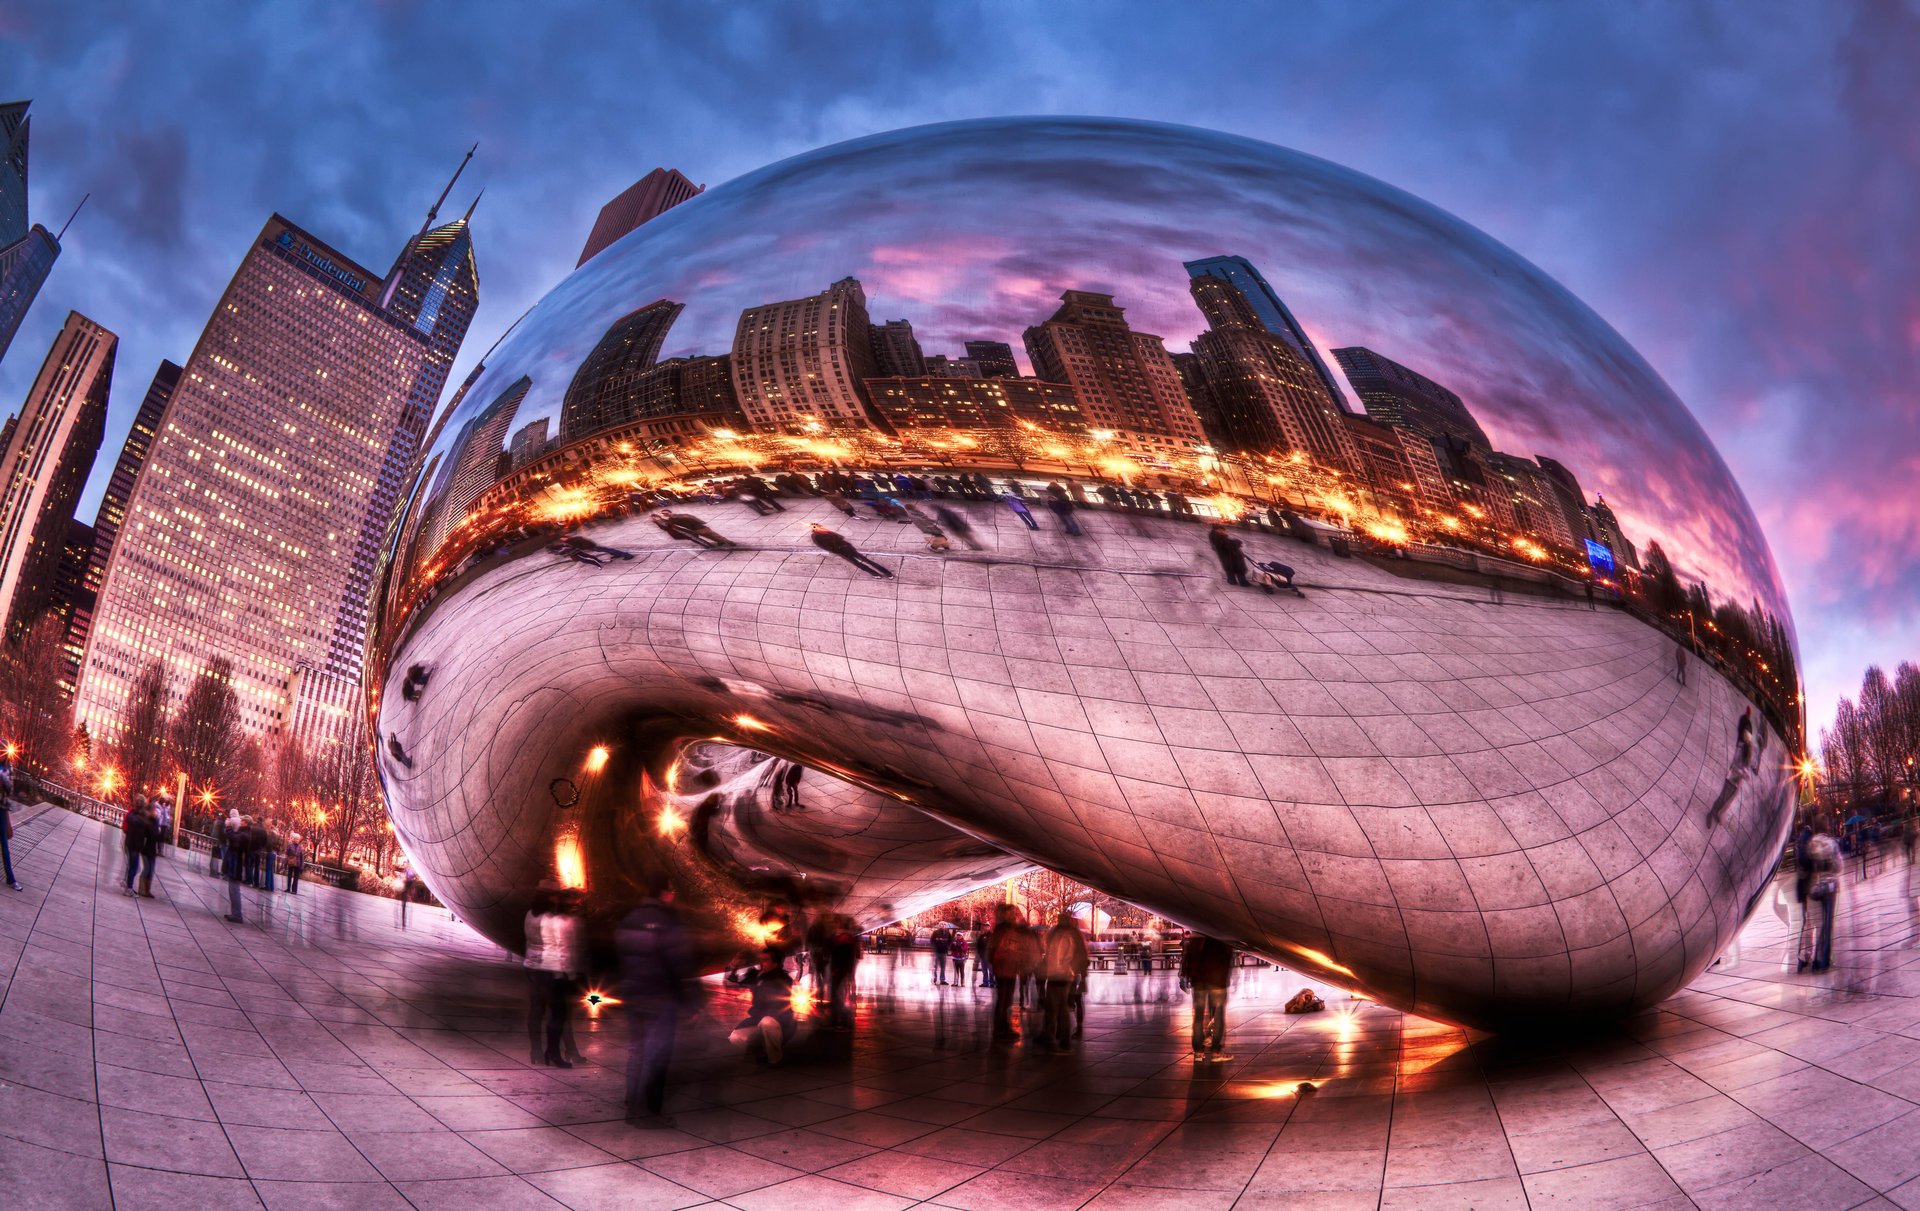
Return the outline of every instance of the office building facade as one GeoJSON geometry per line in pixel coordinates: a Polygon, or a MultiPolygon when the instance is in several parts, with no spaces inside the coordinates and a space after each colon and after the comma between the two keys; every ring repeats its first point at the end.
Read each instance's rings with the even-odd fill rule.
{"type": "MultiPolygon", "coordinates": [[[[426,231],[404,247],[390,275],[378,275],[276,214],[249,248],[182,371],[130,495],[99,594],[79,683],[76,712],[96,738],[117,735],[131,685],[146,664],[159,660],[183,686],[213,658],[229,659],[243,730],[252,735],[288,734],[302,702],[334,703],[360,676],[371,571],[394,498],[478,297],[466,220],[426,231]]],[[[340,738],[307,735],[314,744],[340,738]]]]}
{"type": "Polygon", "coordinates": [[[1199,419],[1181,383],[1179,373],[1159,336],[1132,331],[1111,295],[1071,289],[1062,295],[1062,305],[1046,322],[1026,329],[1024,340],[1036,378],[1069,385],[1089,429],[1113,431],[1127,443],[1142,446],[1197,446],[1207,441],[1199,419]]]}
{"type": "Polygon", "coordinates": [[[583,265],[609,246],[648,221],[704,191],[705,185],[696,186],[676,169],[656,168],[606,204],[599,213],[575,267],[583,265]]]}
{"type": "Polygon", "coordinates": [[[42,615],[60,604],[57,583],[69,536],[69,520],[94,463],[104,431],[118,336],[74,311],[56,337],[0,452],[0,613],[7,639],[15,638],[42,615]]]}
{"type": "Polygon", "coordinates": [[[738,318],[731,367],[737,399],[748,421],[757,429],[780,431],[815,425],[872,425],[863,382],[877,375],[864,289],[856,278],[840,279],[817,295],[747,308],[738,318]]]}

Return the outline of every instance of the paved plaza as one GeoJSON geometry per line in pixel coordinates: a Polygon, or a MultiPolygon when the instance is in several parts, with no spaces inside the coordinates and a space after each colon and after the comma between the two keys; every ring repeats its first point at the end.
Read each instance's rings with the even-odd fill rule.
{"type": "Polygon", "coordinates": [[[855,1033],[805,1037],[782,1068],[759,1068],[724,1045],[736,995],[716,986],[704,1021],[685,1033],[669,1104],[678,1129],[638,1130],[621,1121],[624,1034],[616,1011],[578,1029],[588,1063],[567,1071],[528,1066],[518,965],[439,910],[417,910],[403,932],[394,902],[309,886],[295,899],[251,892],[245,927],[221,921],[226,889],[196,864],[164,859],[153,902],[121,896],[117,832],[50,807],[22,812],[14,851],[25,892],[0,892],[0,1208],[400,1207],[757,1208],[1044,1207],[1920,1207],[1920,977],[1901,863],[1845,889],[1834,970],[1818,977],[1791,972],[1792,931],[1767,898],[1725,963],[1671,1001],[1600,1038],[1527,1043],[1462,1032],[1327,991],[1327,1012],[1291,1018],[1279,1006],[1304,980],[1287,972],[1248,970],[1234,992],[1229,1063],[1196,1068],[1185,1056],[1185,1001],[1164,977],[1095,973],[1084,1041],[1073,1055],[1047,1056],[990,1046],[981,992],[929,988],[924,956],[869,958],[855,1033]]]}

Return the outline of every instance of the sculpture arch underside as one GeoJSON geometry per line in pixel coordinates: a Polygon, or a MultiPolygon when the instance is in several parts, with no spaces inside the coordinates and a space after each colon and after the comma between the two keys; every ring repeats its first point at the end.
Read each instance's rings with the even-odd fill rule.
{"type": "Polygon", "coordinates": [[[394,825],[438,896],[484,933],[515,946],[530,892],[571,851],[602,920],[619,913],[653,871],[668,872],[712,966],[749,945],[766,904],[848,912],[870,928],[1040,865],[1287,965],[1415,1013],[1498,1028],[1614,1015],[1662,1000],[1698,973],[1724,948],[1764,885],[1793,813],[1787,745],[1760,713],[1746,761],[1735,734],[1749,698],[1704,661],[1677,676],[1674,638],[1627,611],[1552,592],[1502,591],[1484,578],[1434,576],[1264,534],[1248,536],[1249,554],[1293,565],[1301,595],[1227,585],[1195,522],[1082,509],[1083,536],[1027,527],[999,502],[957,502],[983,540],[980,552],[928,553],[914,527],[873,518],[850,523],[821,499],[804,497],[765,517],[735,505],[690,506],[740,547],[708,550],[676,541],[638,511],[597,517],[572,532],[626,558],[574,561],[537,539],[497,549],[456,574],[392,636],[372,700],[394,825]],[[808,522],[830,523],[895,575],[873,577],[807,543],[808,522]],[[790,762],[804,767],[796,812],[774,793],[790,762]],[[400,692],[416,667],[425,689],[400,692]]]}

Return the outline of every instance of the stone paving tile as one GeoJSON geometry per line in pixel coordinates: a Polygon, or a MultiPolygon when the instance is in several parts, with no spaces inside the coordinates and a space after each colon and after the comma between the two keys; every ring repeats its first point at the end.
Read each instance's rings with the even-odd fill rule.
{"type": "Polygon", "coordinates": [[[1790,925],[1763,910],[1728,961],[1671,1001],[1598,1036],[1540,1042],[1473,1035],[1321,990],[1334,1009],[1299,1019],[1277,1012],[1302,979],[1247,970],[1233,994],[1233,1064],[1204,1072],[1183,1058],[1185,1004],[1162,979],[1094,987],[1084,1047],[1074,1056],[1030,1056],[945,1026],[946,1047],[934,1047],[935,1017],[984,1013],[982,991],[926,988],[924,959],[879,959],[866,966],[861,1022],[851,1051],[810,1050],[804,1037],[783,1069],[745,1068],[720,1039],[732,1004],[719,994],[710,1025],[687,1031],[668,1105],[678,1129],[637,1130],[620,1120],[624,1024],[613,1018],[579,1032],[588,1063],[567,1073],[528,1067],[517,1017],[525,985],[496,949],[436,913],[418,912],[402,932],[386,903],[320,889],[252,904],[244,928],[217,920],[224,887],[177,862],[163,863],[159,901],[130,902],[112,891],[113,834],[57,810],[25,820],[20,851],[30,891],[0,896],[0,938],[18,938],[0,999],[0,1207],[380,1208],[806,1206],[1371,1208],[1473,1206],[1920,1206],[1920,967],[1899,868],[1849,889],[1835,971],[1825,979],[1792,972],[1790,925]],[[77,957],[95,964],[84,1006],[62,1005],[77,957]],[[48,956],[55,978],[19,975],[27,954],[48,956]]]}

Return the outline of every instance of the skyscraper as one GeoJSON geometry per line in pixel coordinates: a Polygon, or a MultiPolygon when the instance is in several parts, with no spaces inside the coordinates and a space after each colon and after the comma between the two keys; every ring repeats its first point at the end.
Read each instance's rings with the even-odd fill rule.
{"type": "Polygon", "coordinates": [[[705,185],[696,186],[676,169],[656,168],[606,204],[599,213],[576,266],[583,265],[613,243],[657,216],[704,191],[705,185]]]}
{"type": "Polygon", "coordinates": [[[180,379],[181,367],[164,359],[148,388],[121,449],[89,533],[93,544],[83,565],[81,583],[74,595],[68,622],[68,687],[77,684],[79,669],[91,631],[99,593],[125,514],[132,489],[162,422],[167,404],[180,379]]]}
{"type": "Polygon", "coordinates": [[[871,329],[877,377],[918,377],[926,374],[926,360],[921,346],[915,338],[911,323],[903,319],[888,321],[871,329]]]}
{"type": "Polygon", "coordinates": [[[524,375],[512,383],[468,421],[456,433],[453,443],[432,485],[427,507],[432,516],[422,524],[426,550],[433,551],[465,518],[470,504],[500,477],[511,457],[505,447],[517,410],[531,389],[531,379],[524,375]]]}
{"type": "Polygon", "coordinates": [[[76,711],[95,737],[111,738],[119,727],[129,688],[145,663],[158,660],[183,684],[213,657],[229,659],[243,728],[253,735],[284,733],[321,703],[332,720],[360,677],[371,572],[403,476],[478,298],[467,219],[436,227],[432,211],[423,232],[407,243],[384,279],[279,215],[272,216],[249,249],[186,363],[131,494],[102,584],[80,679],[76,711]]]}
{"type": "Polygon", "coordinates": [[[1415,429],[1435,438],[1447,437],[1484,453],[1493,449],[1490,441],[1461,398],[1454,392],[1422,374],[1365,347],[1346,347],[1332,350],[1370,418],[1415,429]]]}
{"type": "Polygon", "coordinates": [[[1338,409],[1347,411],[1344,395],[1315,345],[1276,291],[1246,258],[1238,256],[1220,256],[1183,263],[1191,278],[1214,277],[1230,283],[1247,299],[1261,325],[1266,331],[1287,341],[1311,369],[1338,409]]]}
{"type": "Polygon", "coordinates": [[[548,446],[549,439],[550,417],[541,417],[527,423],[514,432],[509,442],[509,457],[510,469],[521,466],[542,454],[548,446]]]}
{"type": "Polygon", "coordinates": [[[865,295],[859,280],[850,277],[839,280],[817,295],[747,308],[739,317],[732,353],[732,372],[738,401],[750,423],[759,429],[779,430],[814,422],[836,425],[873,423],[864,393],[864,380],[877,376],[865,295]]]}
{"type": "Polygon", "coordinates": [[[1638,571],[1640,567],[1639,557],[1634,544],[1626,538],[1615,514],[1602,497],[1597,497],[1588,510],[1597,540],[1608,547],[1617,563],[1638,571]]]}
{"type": "Polygon", "coordinates": [[[4,355],[61,249],[57,238],[39,223],[29,227],[28,196],[29,100],[0,105],[0,139],[5,149],[4,162],[0,162],[0,359],[4,355]]]}
{"type": "Polygon", "coordinates": [[[1089,428],[1114,431],[1134,444],[1189,446],[1205,442],[1205,435],[1174,364],[1158,336],[1132,331],[1111,295],[1070,289],[1062,295],[1062,306],[1045,322],[1027,329],[1023,338],[1037,378],[1069,384],[1089,428]]]}
{"type": "Polygon", "coordinates": [[[103,433],[117,345],[116,335],[76,312],[71,312],[52,346],[0,451],[0,614],[7,638],[15,637],[57,602],[56,587],[75,504],[91,470],[103,433]]]}
{"type": "Polygon", "coordinates": [[[682,303],[661,298],[616,320],[582,362],[564,394],[559,426],[559,438],[563,443],[576,440],[632,419],[636,415],[641,379],[656,363],[667,332],[685,307],[682,303]]]}
{"type": "Polygon", "coordinates": [[[1324,468],[1348,472],[1365,469],[1351,429],[1343,423],[1343,413],[1291,341],[1267,329],[1252,301],[1232,279],[1215,275],[1194,275],[1189,282],[1191,295],[1210,325],[1192,344],[1208,388],[1207,396],[1217,428],[1208,436],[1225,448],[1257,452],[1302,451],[1324,468]]]}
{"type": "Polygon", "coordinates": [[[1005,342],[985,340],[971,340],[964,343],[966,359],[975,363],[981,378],[1007,378],[1018,377],[1018,368],[1011,345],[1005,342]]]}
{"type": "Polygon", "coordinates": [[[1584,493],[1574,473],[1560,462],[1545,456],[1536,455],[1535,459],[1554,495],[1577,548],[1583,540],[1594,538],[1592,523],[1585,504],[1584,493]]]}

